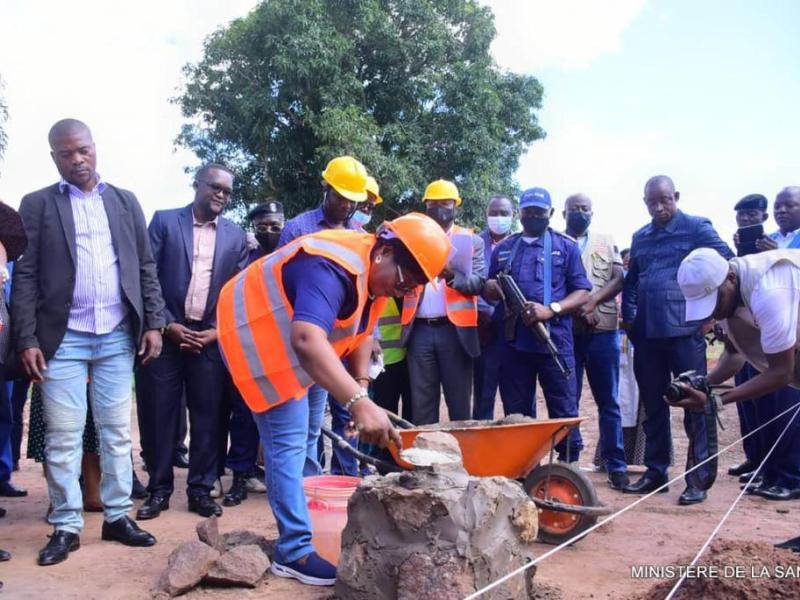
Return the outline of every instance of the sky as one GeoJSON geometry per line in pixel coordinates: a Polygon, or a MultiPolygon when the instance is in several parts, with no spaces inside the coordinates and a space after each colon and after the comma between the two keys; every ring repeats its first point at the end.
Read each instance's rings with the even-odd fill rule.
{"type": "MultiPolygon", "coordinates": [[[[709,217],[727,241],[735,229],[733,203],[748,193],[763,193],[772,201],[781,187],[800,184],[800,35],[800,3],[795,0],[748,1],[742,0],[558,0],[483,0],[494,9],[498,35],[491,49],[500,68],[536,76],[545,88],[543,108],[537,115],[548,136],[532,145],[520,163],[517,178],[521,187],[543,186],[551,192],[557,211],[553,226],[563,228],[560,213],[567,195],[583,191],[594,200],[593,230],[614,234],[621,248],[629,244],[631,233],[649,220],[642,201],[642,185],[651,175],[668,174],[675,180],[683,211],[709,217]]],[[[136,192],[148,217],[157,209],[182,206],[191,201],[190,177],[183,170],[198,163],[192,153],[175,147],[174,140],[183,121],[178,107],[168,101],[180,91],[183,64],[201,59],[203,38],[256,5],[255,0],[144,0],[127,4],[89,0],[78,4],[43,0],[3,0],[0,4],[0,72],[11,117],[6,127],[10,145],[0,167],[0,198],[14,207],[25,193],[55,182],[57,175],[45,140],[49,128],[58,118],[76,117],[90,124],[98,151],[98,170],[105,179],[136,192]]]]}

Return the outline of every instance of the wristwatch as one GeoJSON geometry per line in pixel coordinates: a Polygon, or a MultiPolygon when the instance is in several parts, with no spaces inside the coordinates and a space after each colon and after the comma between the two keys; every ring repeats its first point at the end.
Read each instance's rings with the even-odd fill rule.
{"type": "Polygon", "coordinates": [[[549,304],[549,307],[552,312],[557,316],[561,314],[563,309],[562,308],[561,304],[558,302],[554,301],[549,304]]]}

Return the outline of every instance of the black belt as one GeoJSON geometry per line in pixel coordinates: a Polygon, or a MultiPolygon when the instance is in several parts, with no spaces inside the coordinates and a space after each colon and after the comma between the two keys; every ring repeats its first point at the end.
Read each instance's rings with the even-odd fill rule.
{"type": "Polygon", "coordinates": [[[450,323],[449,318],[445,317],[427,318],[417,317],[416,320],[430,326],[442,326],[450,323]]]}
{"type": "Polygon", "coordinates": [[[202,325],[202,321],[198,320],[196,320],[186,319],[186,327],[192,330],[196,330],[199,331],[203,329],[202,325]]]}

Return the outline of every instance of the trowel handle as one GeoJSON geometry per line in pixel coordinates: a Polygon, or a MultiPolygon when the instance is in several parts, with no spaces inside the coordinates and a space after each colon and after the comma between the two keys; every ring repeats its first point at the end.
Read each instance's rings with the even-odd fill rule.
{"type": "Polygon", "coordinates": [[[384,409],[391,422],[398,427],[402,429],[411,429],[415,426],[410,422],[402,418],[396,414],[391,411],[384,409]]]}

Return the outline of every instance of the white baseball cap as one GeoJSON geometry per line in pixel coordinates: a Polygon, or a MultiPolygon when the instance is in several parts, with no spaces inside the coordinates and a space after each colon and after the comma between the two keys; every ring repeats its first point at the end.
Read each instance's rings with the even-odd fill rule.
{"type": "Polygon", "coordinates": [[[720,255],[717,251],[710,248],[698,248],[685,257],[678,270],[677,279],[679,285],[686,300],[686,322],[704,320],[711,316],[716,306],[718,295],[718,289],[725,280],[729,271],[728,261],[720,255]]]}

